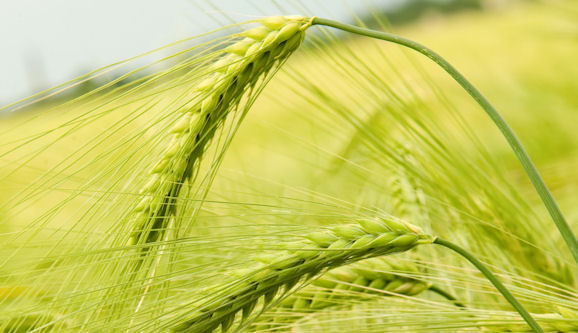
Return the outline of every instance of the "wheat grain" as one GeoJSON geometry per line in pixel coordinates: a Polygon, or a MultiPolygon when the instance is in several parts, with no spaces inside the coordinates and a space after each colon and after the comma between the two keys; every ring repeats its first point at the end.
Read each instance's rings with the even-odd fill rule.
{"type": "Polygon", "coordinates": [[[167,227],[169,218],[175,214],[175,202],[179,195],[183,183],[192,176],[205,148],[229,112],[239,104],[243,96],[267,73],[276,65],[282,62],[297,49],[303,40],[306,30],[310,25],[310,19],[296,16],[277,16],[259,20],[260,26],[239,34],[241,39],[223,50],[224,55],[207,70],[211,75],[198,85],[193,93],[192,101],[170,132],[169,144],[156,164],[150,171],[150,180],[140,191],[141,201],[133,208],[134,220],[134,230],[129,244],[145,244],[159,240],[167,227]]]}
{"type": "Polygon", "coordinates": [[[332,227],[327,230],[307,234],[303,242],[289,245],[285,254],[271,261],[266,258],[261,259],[268,263],[257,269],[251,271],[236,283],[226,287],[205,305],[201,305],[193,318],[185,321],[172,329],[176,332],[211,332],[220,326],[223,332],[228,331],[236,321],[239,326],[245,325],[261,299],[262,307],[261,312],[269,308],[277,297],[283,298],[291,293],[296,285],[307,282],[331,268],[342,266],[359,260],[408,250],[419,244],[433,242],[434,238],[425,234],[417,227],[401,221],[381,219],[361,220],[357,224],[332,227]],[[242,313],[241,318],[236,318],[238,313],[242,313]]]}

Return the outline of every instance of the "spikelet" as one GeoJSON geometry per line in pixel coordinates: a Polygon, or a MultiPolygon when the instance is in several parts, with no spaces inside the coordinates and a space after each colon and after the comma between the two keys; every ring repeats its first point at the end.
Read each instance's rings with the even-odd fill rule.
{"type": "Polygon", "coordinates": [[[173,328],[173,332],[210,332],[220,327],[224,333],[236,323],[242,328],[253,312],[259,313],[269,308],[277,297],[290,294],[296,285],[307,283],[328,269],[341,266],[364,259],[408,250],[419,244],[434,242],[434,238],[423,234],[419,228],[408,223],[382,219],[361,220],[358,224],[338,226],[306,235],[303,242],[295,244],[288,244],[289,249],[283,255],[275,256],[273,261],[270,257],[262,258],[265,263],[261,267],[248,273],[234,285],[225,287],[222,292],[217,292],[215,297],[205,306],[200,306],[196,315],[173,328]],[[262,311],[255,311],[260,300],[262,300],[262,311]]]}
{"type": "Polygon", "coordinates": [[[167,147],[160,157],[158,161],[150,171],[150,180],[140,191],[141,200],[133,209],[134,228],[129,244],[145,244],[160,240],[168,225],[168,220],[175,214],[176,204],[183,183],[193,175],[206,147],[229,112],[235,109],[245,94],[265,75],[277,64],[281,63],[296,50],[304,39],[305,31],[311,24],[310,19],[296,16],[278,16],[259,20],[260,26],[244,32],[239,35],[240,40],[224,49],[224,55],[209,68],[210,75],[195,88],[190,106],[185,109],[179,120],[171,129],[167,147]]]}

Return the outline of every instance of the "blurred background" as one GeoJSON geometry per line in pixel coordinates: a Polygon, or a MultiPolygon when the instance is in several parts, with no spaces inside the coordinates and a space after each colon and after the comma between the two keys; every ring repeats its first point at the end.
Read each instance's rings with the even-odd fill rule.
{"type": "MultiPolygon", "coordinates": [[[[402,25],[467,10],[486,10],[499,8],[505,5],[506,1],[496,0],[392,0],[370,1],[344,0],[336,2],[323,0],[278,2],[257,0],[251,1],[221,0],[215,1],[193,0],[150,1],[131,0],[117,1],[113,0],[91,1],[57,0],[47,2],[30,0],[14,1],[0,1],[0,37],[3,51],[0,55],[0,105],[4,105],[72,79],[87,72],[146,52],[178,40],[215,29],[225,24],[251,19],[256,16],[275,15],[281,11],[289,13],[300,13],[304,10],[314,15],[321,14],[325,17],[350,22],[353,13],[371,23],[370,12],[386,15],[392,25],[402,25]]],[[[84,87],[79,88],[81,93],[88,89],[84,87]]]]}

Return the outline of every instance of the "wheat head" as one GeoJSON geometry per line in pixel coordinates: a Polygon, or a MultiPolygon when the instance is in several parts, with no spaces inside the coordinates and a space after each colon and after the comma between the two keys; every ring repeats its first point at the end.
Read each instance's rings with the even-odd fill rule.
{"type": "Polygon", "coordinates": [[[258,20],[259,26],[243,32],[238,35],[239,40],[223,50],[223,56],[217,61],[211,64],[208,70],[211,74],[194,89],[190,105],[183,109],[183,114],[170,131],[171,137],[167,139],[168,144],[155,166],[149,171],[150,180],[140,191],[141,201],[132,209],[134,221],[134,228],[129,244],[146,244],[159,240],[167,227],[169,218],[175,214],[176,204],[183,183],[193,175],[207,145],[230,111],[235,109],[245,94],[251,90],[257,82],[275,66],[286,60],[301,44],[305,35],[305,30],[312,24],[310,19],[298,16],[276,16],[258,20]]]}
{"type": "Polygon", "coordinates": [[[274,304],[274,299],[280,299],[292,293],[298,284],[304,284],[330,269],[368,258],[406,251],[420,244],[434,242],[434,237],[425,234],[417,227],[406,222],[387,219],[360,220],[357,224],[336,226],[322,231],[307,234],[302,242],[287,245],[288,249],[283,255],[273,257],[276,259],[261,258],[261,267],[250,271],[232,285],[227,286],[204,305],[199,305],[192,318],[184,321],[173,328],[173,332],[211,332],[220,326],[223,332],[228,331],[236,321],[240,327],[247,324],[251,316],[254,318],[274,304]],[[261,312],[254,311],[261,303],[261,312]],[[236,318],[240,312],[240,318],[236,318]]]}
{"type": "Polygon", "coordinates": [[[292,323],[302,318],[305,314],[332,307],[342,306],[348,304],[355,304],[355,301],[361,301],[368,296],[372,295],[387,296],[401,295],[412,296],[417,295],[431,287],[431,283],[413,277],[410,275],[422,273],[421,269],[413,263],[405,261],[398,261],[389,256],[388,258],[374,258],[358,262],[351,265],[339,267],[329,271],[318,278],[312,281],[310,285],[284,299],[273,309],[269,315],[263,317],[257,325],[251,327],[251,331],[267,330],[271,331],[284,330],[292,323]],[[395,272],[404,272],[401,275],[395,272]]]}
{"type": "Polygon", "coordinates": [[[339,300],[354,295],[349,292],[359,293],[359,297],[365,294],[376,294],[385,295],[400,294],[410,296],[419,294],[430,287],[430,283],[402,274],[397,274],[393,271],[401,271],[411,273],[419,273],[420,271],[416,266],[410,263],[381,258],[374,258],[347,266],[337,268],[328,272],[319,278],[311,282],[311,286],[285,299],[279,304],[279,308],[290,309],[301,312],[309,312],[341,304],[339,300]],[[343,292],[348,292],[346,296],[343,292]]]}

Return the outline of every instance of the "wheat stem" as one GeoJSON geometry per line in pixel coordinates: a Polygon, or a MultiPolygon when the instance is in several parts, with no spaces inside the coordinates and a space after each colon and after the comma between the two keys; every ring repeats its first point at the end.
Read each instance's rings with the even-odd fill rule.
{"type": "Polygon", "coordinates": [[[471,82],[466,79],[458,70],[442,57],[434,51],[421,44],[403,37],[390,33],[366,29],[342,23],[327,19],[314,17],[313,20],[313,25],[322,25],[365,36],[395,43],[412,49],[424,55],[429,58],[445,70],[461,87],[465,89],[468,93],[483,109],[499,129],[511,147],[526,172],[557,227],[577,263],[578,263],[578,241],[557,203],[533,162],[520,141],[512,129],[498,111],[494,107],[471,82]]]}
{"type": "Polygon", "coordinates": [[[535,332],[544,332],[539,325],[523,306],[509,291],[500,281],[485,265],[469,252],[455,244],[443,239],[436,238],[433,243],[443,246],[454,251],[462,256],[472,263],[498,290],[523,318],[535,332]]]}

